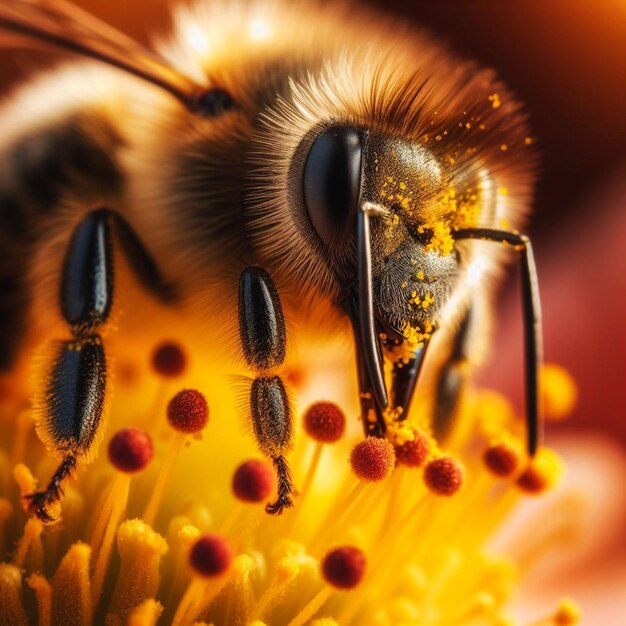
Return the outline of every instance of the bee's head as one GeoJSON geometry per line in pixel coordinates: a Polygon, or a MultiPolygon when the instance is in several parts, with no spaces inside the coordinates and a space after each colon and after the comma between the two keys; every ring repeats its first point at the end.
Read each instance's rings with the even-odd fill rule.
{"type": "MultiPolygon", "coordinates": [[[[372,295],[375,316],[382,332],[399,338],[426,332],[439,325],[443,310],[477,257],[481,244],[455,244],[454,230],[479,227],[519,228],[532,181],[533,156],[525,142],[528,132],[517,103],[491,73],[446,55],[429,40],[418,40],[390,50],[384,42],[380,56],[358,45],[352,54],[312,65],[309,72],[295,72],[281,87],[278,98],[263,110],[249,150],[246,199],[246,226],[261,263],[272,268],[280,283],[295,291],[303,302],[320,295],[342,312],[359,285],[358,217],[365,209],[369,214],[372,295]]],[[[497,264],[486,262],[480,266],[489,270],[497,264]]]]}
{"type": "Polygon", "coordinates": [[[457,272],[457,257],[446,249],[444,255],[433,242],[433,222],[438,216],[431,206],[442,185],[442,171],[433,155],[423,145],[391,136],[378,130],[346,124],[329,124],[311,140],[306,140],[300,148],[306,150],[301,176],[302,184],[301,208],[306,214],[324,255],[342,290],[341,297],[348,298],[358,287],[358,237],[357,228],[359,212],[367,212],[372,216],[369,241],[375,314],[381,327],[388,333],[399,335],[408,327],[424,329],[434,327],[437,314],[452,288],[457,272]]]}

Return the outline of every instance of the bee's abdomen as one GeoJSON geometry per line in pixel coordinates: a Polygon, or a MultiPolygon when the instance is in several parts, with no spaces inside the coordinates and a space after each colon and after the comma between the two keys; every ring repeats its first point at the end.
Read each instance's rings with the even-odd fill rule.
{"type": "Polygon", "coordinates": [[[37,132],[25,133],[9,149],[8,159],[14,179],[26,198],[41,210],[48,210],[55,207],[67,192],[78,195],[82,192],[96,193],[102,190],[109,194],[120,192],[123,178],[116,159],[116,153],[122,142],[110,124],[92,112],[74,113],[64,120],[37,132]]]}
{"type": "Polygon", "coordinates": [[[84,198],[86,203],[99,195],[110,198],[120,193],[123,183],[123,176],[117,161],[117,150],[123,142],[108,122],[92,112],[75,112],[44,127],[31,128],[28,121],[14,140],[0,148],[0,286],[3,296],[0,300],[0,371],[9,370],[13,364],[27,330],[25,322],[31,297],[25,268],[31,265],[38,243],[49,234],[58,208],[67,197],[79,202],[84,198]]]}

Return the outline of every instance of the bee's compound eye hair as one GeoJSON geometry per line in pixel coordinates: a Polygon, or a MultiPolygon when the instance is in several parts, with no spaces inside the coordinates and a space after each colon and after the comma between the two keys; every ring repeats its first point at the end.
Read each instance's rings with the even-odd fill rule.
{"type": "Polygon", "coordinates": [[[361,140],[356,130],[347,126],[333,125],[326,129],[316,138],[311,146],[305,162],[303,180],[304,202],[311,222],[315,230],[324,243],[330,246],[339,245],[345,238],[355,217],[360,193],[362,149],[361,140]]]}
{"type": "Polygon", "coordinates": [[[232,109],[234,106],[234,101],[229,93],[222,89],[216,88],[214,89],[208,90],[200,95],[198,102],[201,114],[206,117],[216,117],[227,111],[232,109]]]}

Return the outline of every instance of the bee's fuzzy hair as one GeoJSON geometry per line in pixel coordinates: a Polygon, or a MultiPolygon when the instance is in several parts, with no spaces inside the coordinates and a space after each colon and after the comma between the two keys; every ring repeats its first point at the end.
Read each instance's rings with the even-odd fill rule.
{"type": "MultiPolygon", "coordinates": [[[[270,81],[277,75],[290,78],[278,96],[267,94],[268,106],[256,111],[257,119],[251,124],[252,148],[248,156],[253,169],[247,182],[246,212],[247,240],[264,263],[307,302],[314,294],[337,295],[337,285],[317,239],[313,236],[298,188],[307,150],[298,147],[324,125],[336,121],[375,127],[391,135],[422,142],[444,166],[448,182],[479,169],[492,190],[507,189],[507,198],[487,198],[497,209],[484,210],[515,229],[523,226],[530,202],[536,164],[525,116],[519,103],[496,78],[494,72],[457,57],[428,34],[349,3],[285,2],[276,0],[198,2],[178,10],[174,19],[174,36],[161,43],[161,51],[173,64],[196,79],[231,89],[245,111],[253,108],[253,97],[246,87],[246,81],[270,81]]],[[[222,127],[225,132],[238,133],[240,129],[222,127]]]]}
{"type": "MultiPolygon", "coordinates": [[[[123,196],[111,202],[145,240],[155,259],[166,259],[165,274],[195,298],[191,308],[210,307],[209,318],[222,313],[227,324],[232,320],[234,297],[223,307],[224,267],[231,268],[233,276],[248,263],[264,264],[297,307],[317,310],[326,318],[339,288],[302,205],[301,179],[306,151],[318,129],[333,121],[374,127],[389,135],[419,142],[440,162],[448,182],[479,171],[489,184],[484,214],[507,220],[511,229],[523,226],[530,200],[536,160],[522,108],[492,73],[457,57],[426,33],[348,2],[265,0],[200,0],[175,12],[173,33],[158,42],[158,49],[176,69],[203,85],[228,89],[238,107],[222,118],[206,119],[191,114],[165,92],[92,62],[76,64],[28,87],[5,111],[20,135],[49,108],[44,92],[55,93],[55,118],[79,110],[92,117],[111,118],[120,134],[119,169],[124,172],[123,196]],[[27,117],[20,105],[28,100],[32,106],[27,117]],[[506,187],[506,197],[493,192],[506,187]]],[[[492,249],[485,253],[484,275],[497,274],[499,254],[492,249]]],[[[485,250],[477,243],[464,243],[465,248],[485,250]]]]}

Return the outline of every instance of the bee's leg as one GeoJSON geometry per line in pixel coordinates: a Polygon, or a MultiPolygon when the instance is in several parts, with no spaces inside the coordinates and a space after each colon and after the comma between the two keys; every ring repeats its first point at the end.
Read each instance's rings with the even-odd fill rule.
{"type": "Polygon", "coordinates": [[[387,428],[383,411],[388,407],[388,395],[386,387],[380,331],[374,315],[374,308],[370,227],[370,217],[383,215],[383,208],[365,201],[357,213],[357,234],[358,280],[345,302],[346,311],[351,321],[354,334],[361,415],[362,425],[366,436],[384,437],[387,428]]]}
{"type": "Polygon", "coordinates": [[[120,214],[110,211],[110,217],[117,239],[134,275],[143,287],[158,300],[165,304],[170,304],[176,301],[178,293],[175,285],[165,279],[158,266],[128,222],[120,214]]]}
{"type": "Polygon", "coordinates": [[[40,394],[38,432],[47,446],[62,454],[62,461],[45,489],[28,496],[30,511],[46,523],[52,520],[47,508],[59,500],[63,492],[61,484],[74,470],[79,457],[88,455],[101,424],[107,380],[106,360],[99,330],[109,317],[112,303],[114,285],[110,214],[107,210],[98,210],[88,214],[75,229],[65,255],[60,284],[60,306],[62,315],[72,335],[72,339],[60,342],[53,358],[51,370],[44,388],[40,394]]]}
{"type": "Polygon", "coordinates": [[[472,340],[476,335],[472,331],[474,327],[473,313],[474,309],[470,306],[464,316],[453,338],[449,357],[439,371],[435,391],[433,415],[433,429],[435,437],[439,440],[444,439],[448,434],[454,421],[467,380],[470,367],[469,359],[472,346],[472,340]]]}
{"type": "MultiPolygon", "coordinates": [[[[369,373],[362,352],[362,342],[357,298],[353,295],[347,302],[347,311],[352,323],[356,351],[357,377],[362,424],[365,436],[384,437],[386,430],[386,425],[381,406],[376,402],[370,381],[369,373]]],[[[379,358],[382,363],[382,355],[379,358]]]]}
{"type": "Polygon", "coordinates": [[[283,364],[285,357],[286,336],[284,319],[278,293],[270,276],[260,267],[248,267],[241,273],[239,287],[239,326],[242,349],[247,364],[258,373],[252,384],[250,394],[250,411],[253,428],[259,449],[263,454],[272,459],[278,479],[277,500],[266,505],[266,511],[271,514],[280,514],[284,508],[293,506],[292,496],[294,491],[289,468],[285,455],[292,444],[293,420],[289,401],[283,380],[272,372],[283,364]]]}
{"type": "Polygon", "coordinates": [[[542,421],[539,391],[539,377],[543,346],[542,341],[541,308],[536,268],[531,241],[527,236],[514,232],[483,228],[471,228],[454,231],[454,240],[475,239],[511,246],[519,253],[518,258],[521,280],[522,310],[524,326],[525,368],[527,447],[530,457],[535,454],[540,441],[542,421]]]}
{"type": "Polygon", "coordinates": [[[395,410],[399,412],[398,420],[403,421],[408,418],[412,400],[416,389],[423,366],[427,350],[429,344],[429,340],[425,340],[413,353],[413,357],[406,363],[395,363],[393,367],[392,382],[393,405],[395,410]]]}

